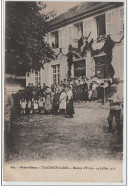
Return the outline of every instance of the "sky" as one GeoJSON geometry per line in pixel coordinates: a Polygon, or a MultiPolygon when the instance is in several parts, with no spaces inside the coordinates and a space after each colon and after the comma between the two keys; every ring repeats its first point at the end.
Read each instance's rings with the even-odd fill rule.
{"type": "Polygon", "coordinates": [[[51,1],[53,2],[46,2],[47,4],[47,8],[46,6],[45,11],[46,13],[53,10],[54,8],[57,12],[57,16],[58,15],[62,13],[75,6],[80,3],[80,1],[78,2],[79,1],[68,2],[70,1],[66,2],[57,2],[51,1]]]}

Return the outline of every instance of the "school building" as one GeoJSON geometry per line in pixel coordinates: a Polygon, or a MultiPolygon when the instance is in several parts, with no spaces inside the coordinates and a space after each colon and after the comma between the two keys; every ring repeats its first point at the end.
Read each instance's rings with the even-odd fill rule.
{"type": "MultiPolygon", "coordinates": [[[[69,45],[72,45],[73,50],[78,54],[78,57],[73,56],[73,63],[71,72],[73,77],[85,76],[90,77],[94,75],[99,75],[104,78],[104,73],[107,62],[108,55],[104,52],[101,53],[92,57],[90,52],[88,51],[84,57],[81,56],[78,49],[79,45],[79,41],[83,35],[87,37],[90,34],[88,42],[92,37],[94,41],[92,45],[94,50],[102,48],[104,44],[104,39],[107,35],[111,35],[111,39],[118,43],[123,36],[124,32],[124,2],[83,2],[81,3],[58,16],[48,22],[49,28],[49,32],[47,35],[47,41],[52,47],[58,56],[56,60],[53,60],[49,63],[44,64],[44,68],[37,72],[31,72],[29,76],[26,75],[26,85],[32,82],[34,86],[40,83],[42,87],[44,82],[47,86],[51,86],[54,83],[58,83],[62,80],[66,78],[68,70],[67,56],[68,50],[69,45]]],[[[123,39],[120,43],[116,44],[112,51],[112,59],[111,63],[115,71],[114,77],[119,78],[123,81],[124,55],[124,43],[123,39]]]]}

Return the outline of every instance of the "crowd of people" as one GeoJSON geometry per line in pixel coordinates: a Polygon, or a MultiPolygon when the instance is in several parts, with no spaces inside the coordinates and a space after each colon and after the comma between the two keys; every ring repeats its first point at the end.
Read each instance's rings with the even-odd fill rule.
{"type": "Polygon", "coordinates": [[[42,89],[39,83],[37,87],[35,87],[31,84],[29,84],[24,91],[19,91],[20,93],[20,98],[21,114],[30,114],[34,113],[45,114],[53,113],[54,114],[60,114],[64,115],[69,118],[72,118],[74,113],[73,100],[73,96],[72,89],[70,85],[65,87],[61,88],[61,90],[58,88],[50,88],[44,85],[42,89]]]}
{"type": "Polygon", "coordinates": [[[40,84],[40,82],[37,86],[33,86],[33,84],[29,83],[25,90],[21,91],[18,92],[19,99],[18,102],[20,105],[21,114],[30,114],[34,113],[47,114],[51,113],[56,114],[61,114],[66,116],[67,117],[73,117],[74,111],[73,102],[75,101],[80,102],[84,102],[99,99],[99,98],[104,99],[104,97],[107,97],[111,95],[111,84],[112,86],[114,80],[109,77],[106,79],[101,79],[96,76],[91,77],[90,79],[84,76],[84,77],[75,78],[65,79],[58,84],[54,84],[50,87],[46,86],[44,83],[42,88],[40,84]]]}

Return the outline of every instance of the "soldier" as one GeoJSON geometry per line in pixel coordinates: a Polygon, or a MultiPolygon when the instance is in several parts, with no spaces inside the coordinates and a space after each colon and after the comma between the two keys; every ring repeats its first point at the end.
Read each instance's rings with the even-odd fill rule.
{"type": "Polygon", "coordinates": [[[108,120],[109,128],[109,132],[113,132],[112,127],[112,122],[114,117],[115,117],[116,125],[116,129],[115,134],[119,133],[118,134],[121,132],[120,129],[120,118],[122,106],[123,100],[123,91],[121,91],[123,87],[121,87],[121,83],[120,85],[119,83],[117,87],[115,87],[115,92],[113,96],[109,99],[110,103],[110,110],[107,120],[108,120]]]}

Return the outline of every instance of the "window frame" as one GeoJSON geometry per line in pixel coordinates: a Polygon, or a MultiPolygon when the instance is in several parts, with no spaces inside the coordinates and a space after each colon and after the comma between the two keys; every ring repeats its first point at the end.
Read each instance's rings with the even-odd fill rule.
{"type": "Polygon", "coordinates": [[[107,14],[103,13],[99,15],[98,14],[95,18],[96,20],[97,34],[97,38],[100,38],[98,37],[106,35],[106,15],[107,14]],[[100,35],[98,31],[98,18],[102,17],[103,15],[105,17],[105,21],[104,19],[105,23],[104,25],[105,29],[105,34],[100,35]]]}
{"type": "Polygon", "coordinates": [[[52,46],[52,34],[56,33],[57,32],[58,34],[58,39],[57,37],[58,41],[57,39],[58,43],[57,41],[57,47],[52,49],[58,49],[59,47],[59,30],[58,30],[54,31],[53,31],[49,34],[51,34],[50,38],[51,37],[50,43],[51,41],[51,48],[52,46]]]}
{"type": "Polygon", "coordinates": [[[78,40],[82,37],[79,38],[77,33],[76,35],[75,29],[75,26],[82,25],[82,32],[81,30],[82,34],[81,37],[83,35],[83,21],[81,21],[76,23],[73,25],[73,39],[77,39],[78,40]]]}
{"type": "Polygon", "coordinates": [[[52,83],[55,84],[59,84],[60,82],[60,64],[55,64],[57,65],[52,65],[52,83]]]}
{"type": "Polygon", "coordinates": [[[35,86],[36,86],[40,83],[41,85],[41,75],[40,71],[35,71],[35,86]]]}

